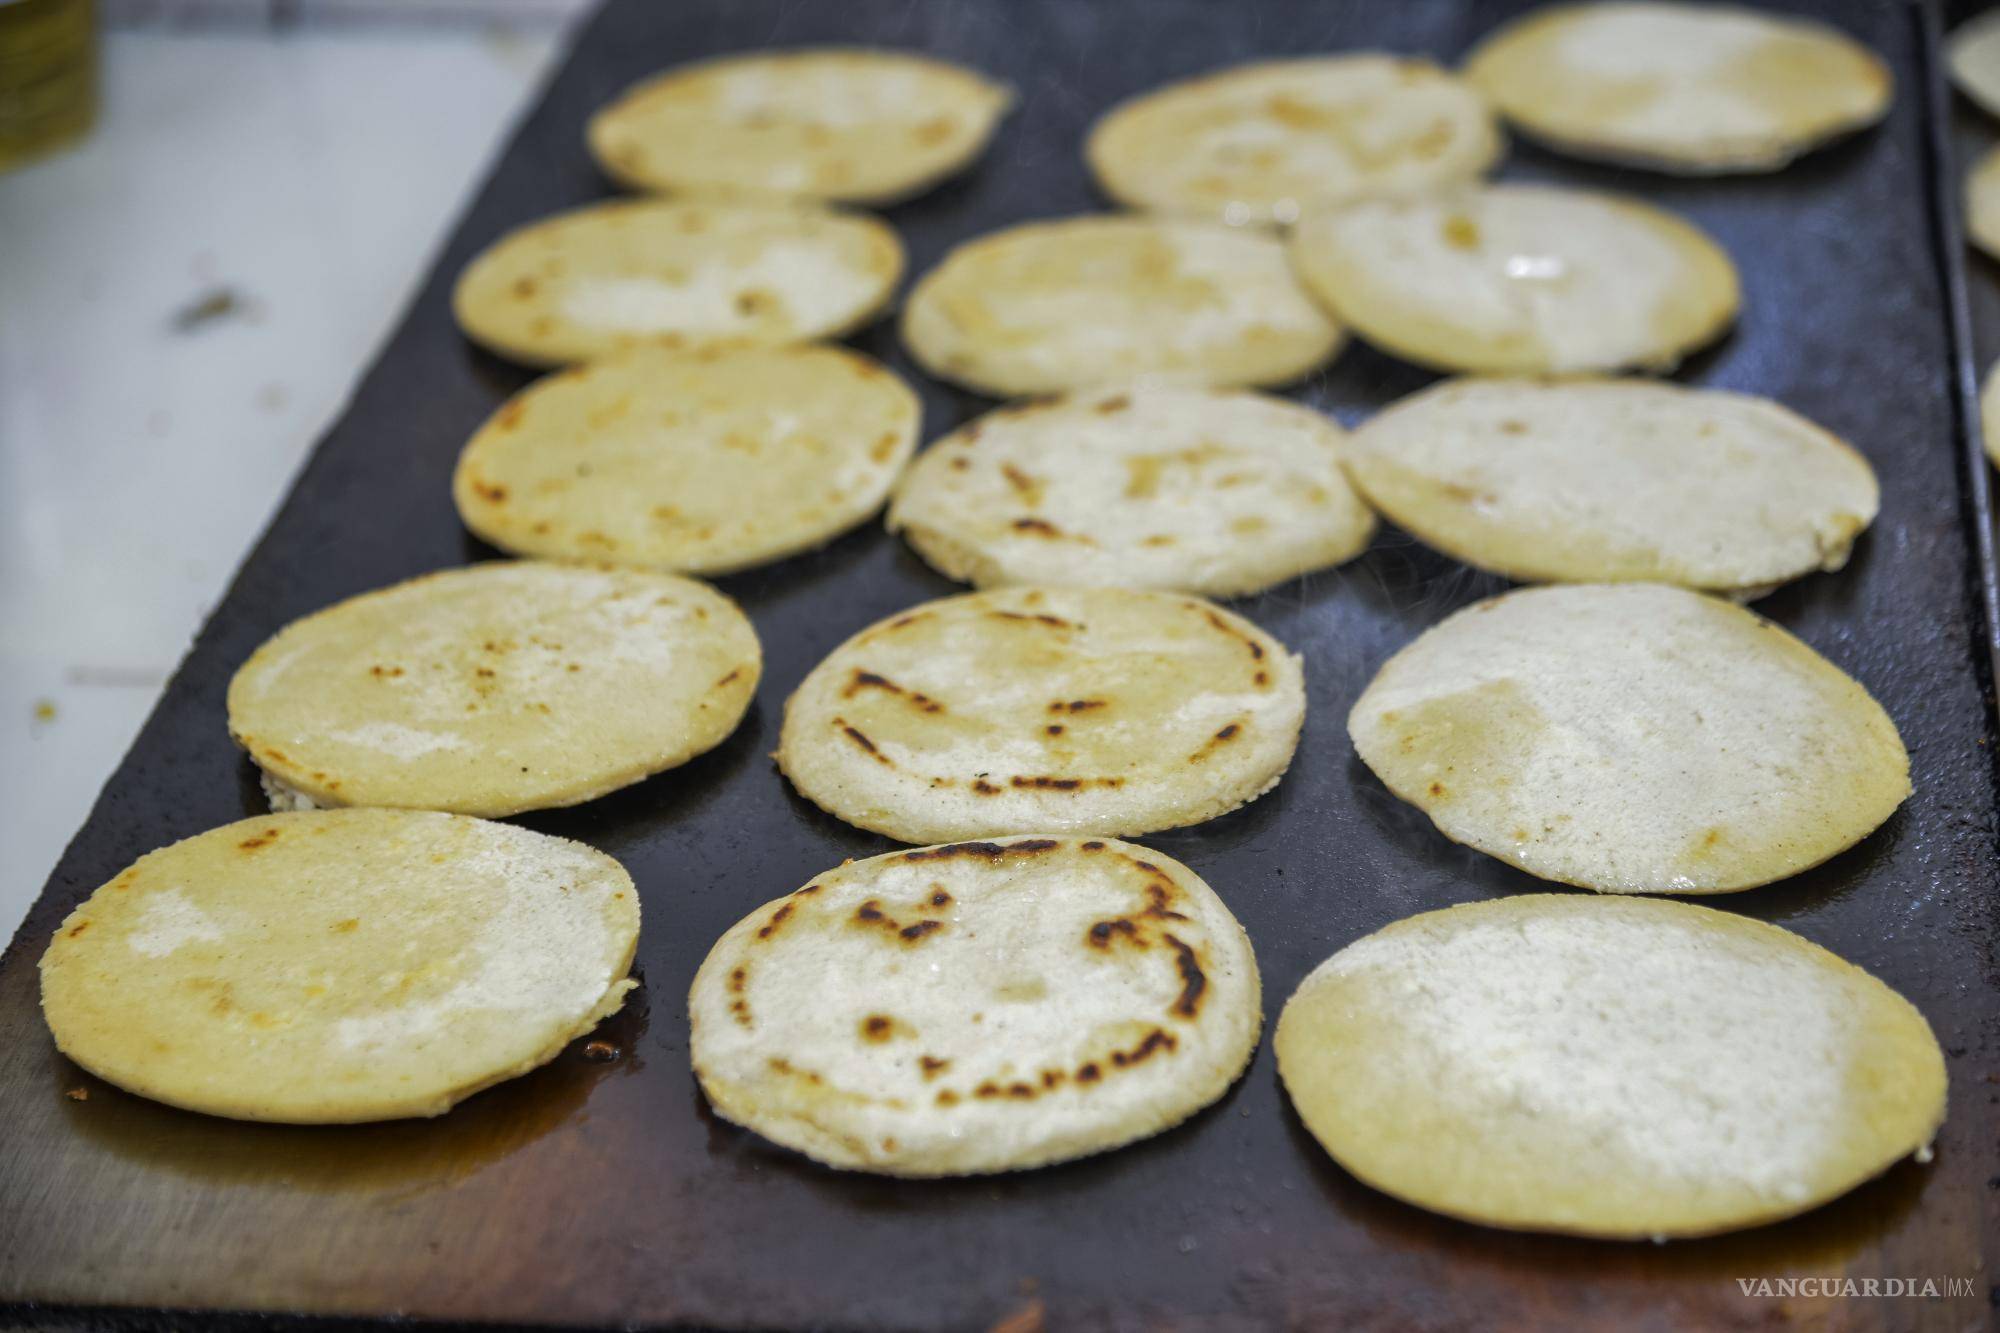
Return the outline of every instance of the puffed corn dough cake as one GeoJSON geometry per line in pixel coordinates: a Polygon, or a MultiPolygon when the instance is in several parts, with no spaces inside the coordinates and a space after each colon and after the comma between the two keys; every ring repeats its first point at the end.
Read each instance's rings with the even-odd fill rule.
{"type": "Polygon", "coordinates": [[[432,812],[342,810],[262,816],[223,826],[144,856],[68,915],[41,961],[42,1005],[58,1047],[79,1065],[130,1092],[187,1109],[237,1119],[306,1123],[344,1123],[441,1114],[467,1096],[547,1062],[624,1002],[641,916],[632,881],[616,860],[581,844],[506,825],[432,812]]]}
{"type": "Polygon", "coordinates": [[[1630,199],[1547,186],[1507,184],[1453,189],[1420,198],[1361,202],[1307,221],[1294,232],[1292,260],[1308,288],[1363,339],[1417,364],[1448,371],[1535,373],[1672,367],[1686,354],[1718,338],[1734,320],[1740,300],[1738,277],[1729,256],[1706,234],[1680,218],[1630,199]]]}
{"type": "Polygon", "coordinates": [[[834,1167],[902,1176],[977,1174],[1030,1168],[1114,1148],[1168,1129],[1219,1098],[1248,1064],[1261,1026],[1260,981],[1250,941],[1221,900],[1184,865],[1134,844],[1039,834],[897,852],[843,865],[746,917],[719,940],[696,975],[689,998],[692,1064],[712,1107],[724,1118],[834,1167]]]}
{"type": "Polygon", "coordinates": [[[915,393],[876,361],[844,348],[813,346],[700,354],[634,349],[533,384],[502,407],[466,445],[454,476],[454,498],[465,525],[485,540],[516,554],[609,562],[701,574],[727,573],[816,547],[855,526],[879,508],[917,440],[920,409],[915,393]]]}
{"type": "Polygon", "coordinates": [[[503,356],[531,365],[550,366],[594,358],[643,343],[685,351],[779,345],[843,336],[881,310],[902,273],[903,251],[895,232],[879,220],[805,204],[643,200],[599,203],[556,215],[508,233],[476,257],[460,276],[453,293],[454,315],[466,336],[503,356]]]}
{"type": "Polygon", "coordinates": [[[1920,1012],[1880,981],[1794,933],[1737,915],[1668,901],[1530,894],[1485,901],[1410,917],[1342,949],[1309,975],[1286,1005],[1273,1039],[1282,1081],[1307,1128],[1342,1166],[1368,1184],[1417,1206],[1482,1225],[1620,1239],[1702,1236],[1767,1223],[1826,1203],[1912,1154],[1922,1161],[1945,1114],[1946,1069],[1936,1040],[1920,1012]]]}
{"type": "Polygon", "coordinates": [[[1139,209],[1241,223],[1291,224],[1319,210],[1365,197],[1420,191],[1481,176],[1494,164],[1504,145],[1481,95],[1429,61],[1365,53],[1256,63],[1230,67],[1142,94],[1115,107],[1097,123],[1086,144],[1086,157],[1102,188],[1118,202],[1139,209]]]}
{"type": "Polygon", "coordinates": [[[666,191],[736,191],[867,204],[890,204],[921,192],[965,167],[982,153],[1012,101],[1010,90],[968,69],[908,52],[859,48],[817,48],[729,56],[670,69],[635,85],[593,116],[586,131],[591,152],[609,176],[630,188],[666,191]]]}
{"type": "Polygon", "coordinates": [[[1483,40],[1465,66],[1465,74],[1519,129],[1565,152],[1686,174],[1770,171],[1833,138],[1882,120],[1893,98],[1893,76],[1875,53],[1827,24],[1731,6],[1654,3],[1597,3],[1537,9],[1483,40]]]}
{"type": "Polygon", "coordinates": [[[2000,258],[2000,147],[1983,154],[1965,179],[1966,222],[1969,239],[1989,256],[2000,258]]]}
{"type": "Polygon", "coordinates": [[[645,571],[503,560],[435,573],[354,597],[294,622],[265,642],[234,675],[227,695],[230,734],[258,766],[275,809],[360,805],[437,809],[489,817],[581,803],[675,766],[717,745],[735,729],[754,694],[761,668],[760,646],[752,626],[732,601],[698,581],[645,571]]]}
{"type": "Polygon", "coordinates": [[[1748,597],[1814,570],[1838,570],[1877,511],[1879,494],[1873,470],[1854,448],[1777,403],[1745,395],[1635,379],[1456,379],[1419,392],[1373,417],[1349,438],[1349,471],[1370,502],[1419,540],[1479,567],[1528,581],[1595,582],[1651,581],[1748,597]]]}
{"type": "Polygon", "coordinates": [[[1100,586],[1175,589],[1215,596],[1246,594],[1352,557],[1365,547],[1375,527],[1373,514],[1354,493],[1342,468],[1342,431],[1328,417],[1288,401],[1249,392],[1158,386],[1098,392],[997,409],[929,447],[899,483],[887,523],[943,574],[978,585],[1100,586]]]}
{"type": "Polygon", "coordinates": [[[1989,369],[1983,384],[1980,399],[1983,443],[1987,456],[1996,466],[2000,466],[2000,362],[1989,369]]]}
{"type": "Polygon", "coordinates": [[[1865,688],[1778,626],[1730,602],[1658,584],[1528,588],[1472,605],[1432,628],[1385,663],[1353,707],[1347,724],[1358,753],[1392,792],[1427,813],[1444,835],[1542,878],[1612,893],[1707,894],[1751,888],[1807,870],[1858,842],[1879,826],[1911,792],[1908,756],[1892,721],[1865,688]]]}
{"type": "Polygon", "coordinates": [[[776,760],[801,795],[848,823],[914,844],[993,836],[1026,829],[1120,836],[1196,823],[1236,808],[1272,788],[1289,765],[1303,720],[1305,700],[1300,660],[1252,623],[1195,597],[1133,590],[1030,588],[976,593],[930,602],[877,623],[840,645],[807,676],[787,703],[776,760]]]}
{"type": "Polygon", "coordinates": [[[1947,64],[1952,81],[1957,88],[1990,115],[2000,116],[2000,12],[1990,10],[1964,23],[1952,32],[1946,47],[1947,64]]]}
{"type": "Polygon", "coordinates": [[[915,286],[903,310],[902,335],[912,354],[930,373],[999,398],[1047,393],[1147,378],[1222,385],[1270,385],[1295,380],[1329,359],[1341,345],[1343,333],[1298,287],[1281,243],[1269,235],[1200,222],[1099,214],[1021,225],[960,244],[915,286]]]}

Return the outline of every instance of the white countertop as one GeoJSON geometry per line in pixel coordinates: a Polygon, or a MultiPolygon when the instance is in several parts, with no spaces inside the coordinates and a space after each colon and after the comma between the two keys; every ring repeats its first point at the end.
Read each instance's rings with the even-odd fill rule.
{"type": "Polygon", "coordinates": [[[471,187],[532,93],[560,43],[557,31],[408,26],[216,32],[114,31],[104,39],[104,107],[95,133],[82,147],[0,178],[0,748],[0,932],[10,936],[310,446],[337,410],[471,187]]]}

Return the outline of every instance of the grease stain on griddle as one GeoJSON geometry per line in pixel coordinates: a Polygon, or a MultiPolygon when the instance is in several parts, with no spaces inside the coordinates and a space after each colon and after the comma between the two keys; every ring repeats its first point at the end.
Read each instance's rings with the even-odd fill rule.
{"type": "MultiPolygon", "coordinates": [[[[603,1022],[590,1040],[574,1044],[547,1065],[470,1097],[442,1116],[351,1125],[288,1125],[235,1121],[179,1110],[97,1082],[98,1094],[65,1103],[66,1119],[76,1135],[119,1158],[209,1187],[282,1187],[319,1195],[370,1194],[391,1203],[464,1182],[550,1135],[581,1124],[589,1097],[604,1079],[634,1073],[645,1062],[595,1057],[590,1048],[631,1049],[645,1038],[649,1019],[643,986],[631,992],[623,1009],[603,1022]]],[[[51,1051],[55,1078],[74,1078],[75,1066],[51,1051]]]]}

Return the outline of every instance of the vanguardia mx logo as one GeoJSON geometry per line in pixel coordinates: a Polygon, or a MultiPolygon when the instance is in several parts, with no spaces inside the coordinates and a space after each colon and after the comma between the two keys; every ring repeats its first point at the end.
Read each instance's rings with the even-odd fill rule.
{"type": "Polygon", "coordinates": [[[1764,1278],[1735,1278],[1745,1297],[1797,1297],[1874,1298],[1889,1297],[1960,1298],[1973,1296],[1973,1279],[1966,1277],[1858,1278],[1842,1277],[1764,1278]]]}

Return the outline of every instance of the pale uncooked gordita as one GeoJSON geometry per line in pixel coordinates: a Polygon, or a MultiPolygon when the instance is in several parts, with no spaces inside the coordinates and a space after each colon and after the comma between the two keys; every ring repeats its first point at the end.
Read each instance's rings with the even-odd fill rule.
{"type": "Polygon", "coordinates": [[[874,360],[844,347],[816,345],[697,354],[640,347],[540,381],[510,399],[477,432],[461,453],[452,488],[460,516],[477,535],[511,553],[703,574],[723,574],[821,546],[878,510],[915,444],[921,408],[911,388],[874,360]]]}
{"type": "Polygon", "coordinates": [[[591,151],[608,175],[630,187],[671,192],[736,192],[871,204],[889,204],[921,192],[967,166],[984,150],[1013,99],[1009,89],[969,69],[908,51],[834,47],[739,54],[677,67],[636,84],[593,116],[587,130],[591,151]]]}
{"type": "Polygon", "coordinates": [[[1303,281],[1337,318],[1380,349],[1429,368],[1486,373],[1539,373],[1638,368],[1663,371],[1724,334],[1741,303],[1738,276],[1726,251],[1695,224],[1637,199],[1549,185],[1506,183],[1448,189],[1421,196],[1359,202],[1304,221],[1292,236],[1292,258],[1303,281]]]}
{"type": "Polygon", "coordinates": [[[1526,588],[1475,604],[1445,619],[1387,660],[1354,705],[1347,726],[1360,756],[1392,792],[1426,812],[1444,835],[1546,879],[1614,893],[1707,894],[1750,888],[1808,870],[1860,841],[1886,820],[1910,793],[1909,758],[1894,723],[1865,687],[1784,629],[1728,601],[1662,585],[1637,583],[1526,588]]]}
{"type": "Polygon", "coordinates": [[[1631,378],[1475,378],[1446,381],[1393,404],[1352,433],[1345,450],[1349,472],[1370,502],[1405,531],[1470,564],[1527,581],[1654,581],[1748,597],[1815,570],[1839,570],[1878,509],[1879,489],[1870,463],[1855,448],[1782,404],[1748,395],[1631,378]]]}
{"type": "Polygon", "coordinates": [[[611,201],[580,207],[521,227],[495,240],[462,271],[453,292],[453,313],[466,336],[501,355],[532,365],[554,367],[644,345],[687,351],[776,346],[841,336],[863,325],[884,306],[903,269],[903,250],[896,233],[880,220],[803,203],[691,198],[611,201]]]}
{"type": "Polygon", "coordinates": [[[194,1111],[239,1119],[336,1124],[438,1114],[479,1090],[544,1064],[624,1002],[641,916],[633,882],[616,860],[589,847],[517,827],[439,813],[367,809],[266,815],[219,827],[146,855],[101,887],[64,919],[41,962],[42,1008],[60,1050],[79,1065],[130,1092],[194,1111]]]}
{"type": "Polygon", "coordinates": [[[1260,231],[1201,221],[1112,214],[1027,223],[961,243],[917,283],[903,309],[901,335],[916,360],[932,374],[995,397],[1014,397],[1143,380],[1225,385],[1273,385],[1294,381],[1331,358],[1344,340],[1338,325],[1301,290],[1279,240],[1260,231]]]}
{"type": "Polygon", "coordinates": [[[362,805],[437,809],[489,817],[581,803],[686,762],[724,740],[742,719],[760,678],[761,650],[752,625],[732,601],[701,582],[649,571],[525,561],[501,561],[430,574],[343,601],[286,626],[252,654],[230,682],[227,711],[231,735],[257,766],[275,809],[362,805]]]}
{"type": "Polygon", "coordinates": [[[1883,119],[1895,89],[1889,69],[1874,52],[1830,24],[1746,7],[1649,1],[1547,6],[1506,25],[1480,42],[1465,66],[1465,75],[1522,132],[1567,153],[1686,174],[1774,171],[1809,149],[1883,119]]]}
{"type": "Polygon", "coordinates": [[[1375,530],[1374,515],[1348,482],[1343,431],[1330,418],[1297,403],[1246,391],[1158,386],[1097,391],[995,409],[928,447],[899,483],[887,522],[941,573],[977,585],[1070,585],[1178,589],[1213,596],[1244,595],[1358,555],[1375,530]]]}
{"type": "Polygon", "coordinates": [[[1796,934],[1743,916],[1670,901],[1531,894],[1478,902],[1407,918],[1343,948],[1307,977],[1286,1005],[1274,1038],[1281,1079],[1307,1130],[1358,1179],[1414,1205],[1487,1226],[1612,1238],[1661,1240],[1734,1230],[1797,1214],[1842,1194],[1908,1156],[1923,1161],[1947,1107],[1944,1057],[1923,1015],[1887,985],[1796,934]]]}

